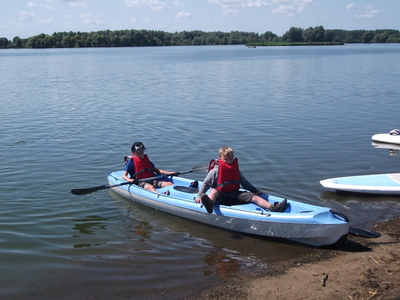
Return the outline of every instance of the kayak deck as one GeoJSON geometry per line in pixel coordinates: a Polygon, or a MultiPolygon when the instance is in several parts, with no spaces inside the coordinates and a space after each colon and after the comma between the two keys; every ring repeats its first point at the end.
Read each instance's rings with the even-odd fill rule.
{"type": "MultiPolygon", "coordinates": [[[[288,205],[283,213],[269,211],[251,203],[231,206],[221,205],[214,205],[212,214],[207,213],[206,208],[193,200],[197,197],[198,190],[189,187],[193,180],[178,177],[166,178],[174,184],[160,189],[154,193],[139,187],[133,184],[117,186],[112,188],[117,193],[129,199],[152,208],[181,217],[217,227],[238,232],[270,237],[282,238],[314,246],[325,246],[345,241],[349,230],[349,221],[346,217],[339,213],[332,212],[329,208],[312,205],[288,199],[288,205]],[[169,191],[169,195],[162,195],[165,191],[169,191]]],[[[108,178],[110,185],[117,185],[123,183],[122,170],[109,173],[108,178]]],[[[265,194],[261,194],[262,197],[272,203],[281,202],[283,198],[265,194]]]]}

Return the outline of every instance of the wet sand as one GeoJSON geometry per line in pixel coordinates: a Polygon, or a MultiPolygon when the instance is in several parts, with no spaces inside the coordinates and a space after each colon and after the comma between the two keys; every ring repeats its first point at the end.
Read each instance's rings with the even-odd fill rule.
{"type": "Polygon", "coordinates": [[[279,266],[263,271],[265,273],[238,276],[225,282],[221,282],[216,286],[204,291],[203,295],[198,295],[196,299],[292,299],[327,299],[331,300],[342,299],[400,299],[400,218],[396,218],[375,225],[372,230],[382,233],[381,237],[372,239],[350,236],[345,246],[338,250],[317,249],[313,254],[298,260],[294,259],[283,263],[279,266]]]}

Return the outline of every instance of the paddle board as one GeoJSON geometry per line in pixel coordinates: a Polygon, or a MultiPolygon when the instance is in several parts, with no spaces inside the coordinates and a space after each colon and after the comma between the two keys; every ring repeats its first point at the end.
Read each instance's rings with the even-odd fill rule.
{"type": "Polygon", "coordinates": [[[389,133],[386,133],[376,134],[372,136],[372,140],[376,142],[386,143],[393,144],[400,144],[400,134],[397,133],[399,132],[396,128],[389,133]]]}
{"type": "Polygon", "coordinates": [[[400,195],[400,173],[393,173],[389,174],[364,175],[344,177],[333,178],[322,180],[320,182],[322,186],[329,190],[334,191],[340,191],[360,193],[379,194],[385,194],[400,195]]]}

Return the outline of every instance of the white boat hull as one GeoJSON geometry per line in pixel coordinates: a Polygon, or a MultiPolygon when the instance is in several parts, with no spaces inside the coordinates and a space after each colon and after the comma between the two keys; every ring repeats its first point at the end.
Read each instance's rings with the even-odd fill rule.
{"type": "MultiPolygon", "coordinates": [[[[232,231],[268,237],[280,238],[315,246],[326,246],[345,242],[349,229],[349,223],[346,217],[338,213],[332,213],[329,208],[321,207],[290,200],[284,213],[271,212],[263,209],[254,204],[237,205],[233,206],[214,205],[214,212],[210,215],[202,205],[193,201],[196,196],[196,190],[192,193],[179,191],[174,187],[189,187],[191,180],[178,177],[173,178],[174,186],[160,189],[160,193],[168,189],[171,195],[162,195],[147,191],[135,185],[124,185],[113,187],[114,191],[127,198],[144,205],[173,215],[232,231]]],[[[122,171],[109,173],[108,180],[111,185],[117,185],[124,182],[121,177],[122,171]]],[[[281,197],[262,195],[271,202],[282,201],[281,197]]]]}

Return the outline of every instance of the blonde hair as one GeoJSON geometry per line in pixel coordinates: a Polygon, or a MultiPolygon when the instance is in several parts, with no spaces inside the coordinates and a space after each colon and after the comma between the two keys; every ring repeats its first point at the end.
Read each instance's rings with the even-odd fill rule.
{"type": "Polygon", "coordinates": [[[234,153],[233,148],[232,148],[228,146],[223,146],[225,147],[221,147],[218,152],[219,156],[219,158],[221,158],[226,155],[232,157],[232,158],[234,157],[234,153]]]}

